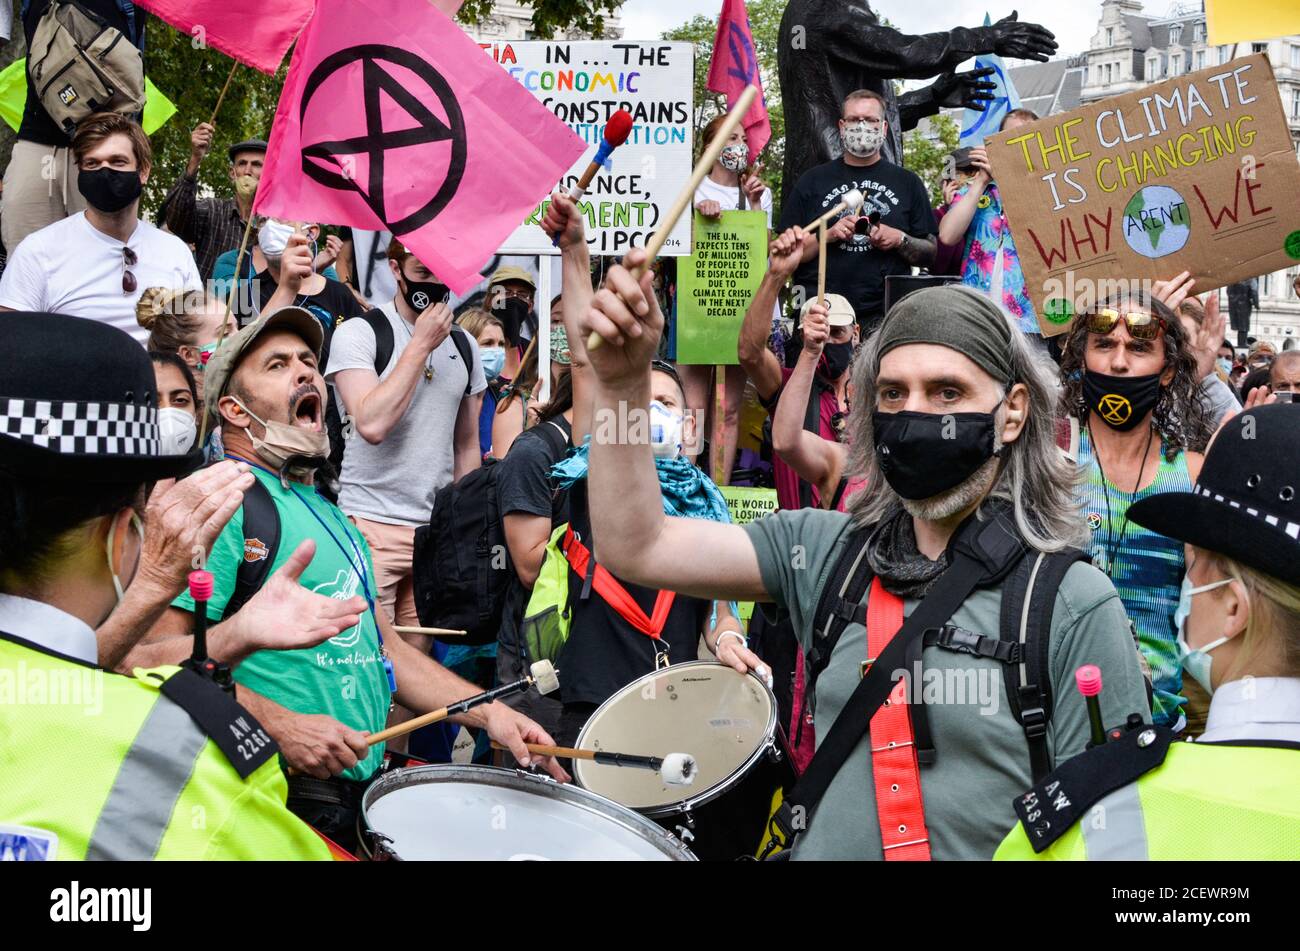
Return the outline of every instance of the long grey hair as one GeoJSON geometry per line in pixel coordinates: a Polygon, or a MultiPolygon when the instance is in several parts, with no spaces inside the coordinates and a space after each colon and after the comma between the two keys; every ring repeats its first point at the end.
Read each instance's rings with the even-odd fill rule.
{"type": "MultiPolygon", "coordinates": [[[[1089,533],[1075,491],[1080,472],[1057,445],[1055,412],[1058,400],[1055,368],[1044,354],[1035,351],[1022,332],[1013,327],[1011,338],[1012,383],[1022,383],[1028,388],[1028,409],[1024,427],[1015,441],[1004,445],[994,485],[986,499],[1001,499],[1011,504],[1016,525],[1025,542],[1038,551],[1047,552],[1087,545],[1089,533]]],[[[879,330],[862,346],[852,368],[854,403],[848,427],[851,434],[849,467],[852,477],[865,479],[865,489],[852,495],[846,507],[857,525],[867,526],[884,521],[903,509],[902,498],[891,488],[878,467],[870,416],[876,404],[876,382],[880,370],[879,330]]],[[[997,414],[999,432],[1007,409],[1002,405],[997,414]]]]}

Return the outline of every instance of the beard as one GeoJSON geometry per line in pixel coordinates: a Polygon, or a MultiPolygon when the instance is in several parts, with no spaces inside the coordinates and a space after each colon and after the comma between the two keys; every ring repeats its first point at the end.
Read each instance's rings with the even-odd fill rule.
{"type": "MultiPolygon", "coordinates": [[[[1001,458],[995,455],[991,457],[963,482],[956,486],[930,498],[919,500],[899,499],[905,511],[914,518],[930,522],[941,522],[972,508],[986,497],[993,488],[997,480],[1001,458]]],[[[995,441],[998,448],[1002,445],[1000,437],[995,441]]]]}

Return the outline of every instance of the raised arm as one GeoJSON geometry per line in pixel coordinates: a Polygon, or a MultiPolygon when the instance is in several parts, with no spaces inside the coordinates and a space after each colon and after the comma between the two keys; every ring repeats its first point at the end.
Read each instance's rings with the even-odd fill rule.
{"type": "Polygon", "coordinates": [[[976,147],[971,151],[970,160],[977,170],[965,192],[956,202],[952,204],[940,223],[939,230],[939,238],[942,243],[951,246],[964,245],[966,234],[977,210],[979,201],[991,181],[991,174],[986,152],[983,147],[976,147]]]}
{"type": "Polygon", "coordinates": [[[446,303],[437,302],[425,309],[417,319],[411,340],[398,359],[391,373],[381,381],[372,367],[340,369],[330,375],[359,434],[372,445],[382,442],[401,419],[412,401],[417,386],[422,380],[428,356],[448,337],[452,324],[452,310],[446,303]]]}
{"type": "MultiPolygon", "coordinates": [[[[759,601],[771,599],[762,582],[756,553],[743,528],[701,519],[670,518],[664,515],[654,460],[645,426],[613,425],[623,416],[646,413],[650,397],[650,363],[656,353],[665,322],[646,274],[638,283],[624,266],[614,266],[580,325],[579,340],[596,331],[605,343],[588,354],[595,379],[593,414],[596,435],[610,433],[615,438],[592,438],[588,496],[597,559],[618,577],[653,588],[667,589],[702,598],[759,601]],[[621,441],[621,433],[642,441],[621,441]]],[[[631,251],[623,262],[632,269],[646,260],[644,250],[631,251]]]]}
{"type": "Polygon", "coordinates": [[[574,203],[565,192],[555,192],[541,225],[548,235],[560,235],[563,286],[562,313],[571,356],[570,372],[573,398],[572,443],[579,447],[591,429],[593,381],[584,338],[579,329],[580,318],[590,306],[592,295],[589,249],[585,237],[583,220],[574,203]]]}
{"type": "Polygon", "coordinates": [[[773,448],[801,479],[817,487],[821,497],[829,503],[845,467],[845,447],[804,429],[805,413],[816,369],[829,334],[829,327],[826,309],[819,303],[813,303],[803,319],[803,348],[795,368],[782,391],[772,423],[773,448]]]}
{"type": "Polygon", "coordinates": [[[793,227],[779,235],[769,246],[769,267],[745,314],[738,342],[738,359],[747,376],[754,384],[760,399],[769,400],[781,389],[782,379],[780,362],[767,346],[771,330],[771,316],[778,302],[780,291],[801,263],[806,234],[800,227],[793,227]]]}

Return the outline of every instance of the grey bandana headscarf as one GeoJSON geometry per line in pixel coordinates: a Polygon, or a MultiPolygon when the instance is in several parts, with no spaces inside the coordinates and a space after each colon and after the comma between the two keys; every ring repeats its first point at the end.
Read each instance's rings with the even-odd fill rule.
{"type": "Polygon", "coordinates": [[[912,516],[900,508],[895,514],[879,523],[867,539],[867,559],[874,575],[879,577],[885,589],[902,598],[923,598],[932,584],[948,566],[950,558],[946,550],[937,561],[932,561],[918,550],[915,537],[912,516]]]}
{"type": "Polygon", "coordinates": [[[911,344],[934,344],[948,347],[968,357],[1004,386],[1012,382],[1012,333],[1017,332],[997,305],[981,293],[959,285],[946,285],[918,290],[903,297],[890,309],[881,327],[877,359],[883,358],[891,349],[911,344]]]}

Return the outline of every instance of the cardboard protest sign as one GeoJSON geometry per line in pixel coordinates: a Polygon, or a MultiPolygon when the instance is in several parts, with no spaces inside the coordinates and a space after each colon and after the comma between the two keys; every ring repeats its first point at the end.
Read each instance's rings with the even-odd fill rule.
{"type": "Polygon", "coordinates": [[[683,364],[734,365],[738,363],[737,343],[745,312],[766,271],[768,238],[766,213],[760,211],[726,211],[715,221],[695,213],[695,246],[692,255],[678,262],[677,333],[677,362],[683,364]]]}
{"type": "MultiPolygon", "coordinates": [[[[617,255],[646,244],[692,171],[694,53],[692,44],[650,41],[514,42],[480,42],[480,47],[588,145],[584,152],[557,184],[568,190],[588,166],[600,145],[606,121],[621,108],[633,116],[633,126],[626,143],[614,151],[609,168],[598,174],[579,203],[592,254],[617,255]]],[[[558,249],[539,227],[550,199],[539,203],[500,249],[505,254],[559,254],[558,249]]],[[[659,254],[679,257],[691,253],[691,222],[684,216],[677,223],[659,254]]]]}
{"type": "Polygon", "coordinates": [[[1300,169],[1268,58],[1260,53],[1156,84],[988,138],[986,146],[1016,243],[1025,281],[1045,336],[1064,332],[1074,314],[1132,283],[1171,278],[1185,269],[1191,272],[1198,293],[1293,265],[1300,257],[1300,169]]]}
{"type": "MultiPolygon", "coordinates": [[[[733,522],[737,524],[744,525],[776,512],[778,507],[776,490],[765,488],[719,486],[719,490],[725,499],[733,522]]],[[[741,621],[748,622],[753,612],[753,602],[742,602],[737,605],[741,621]]]]}

